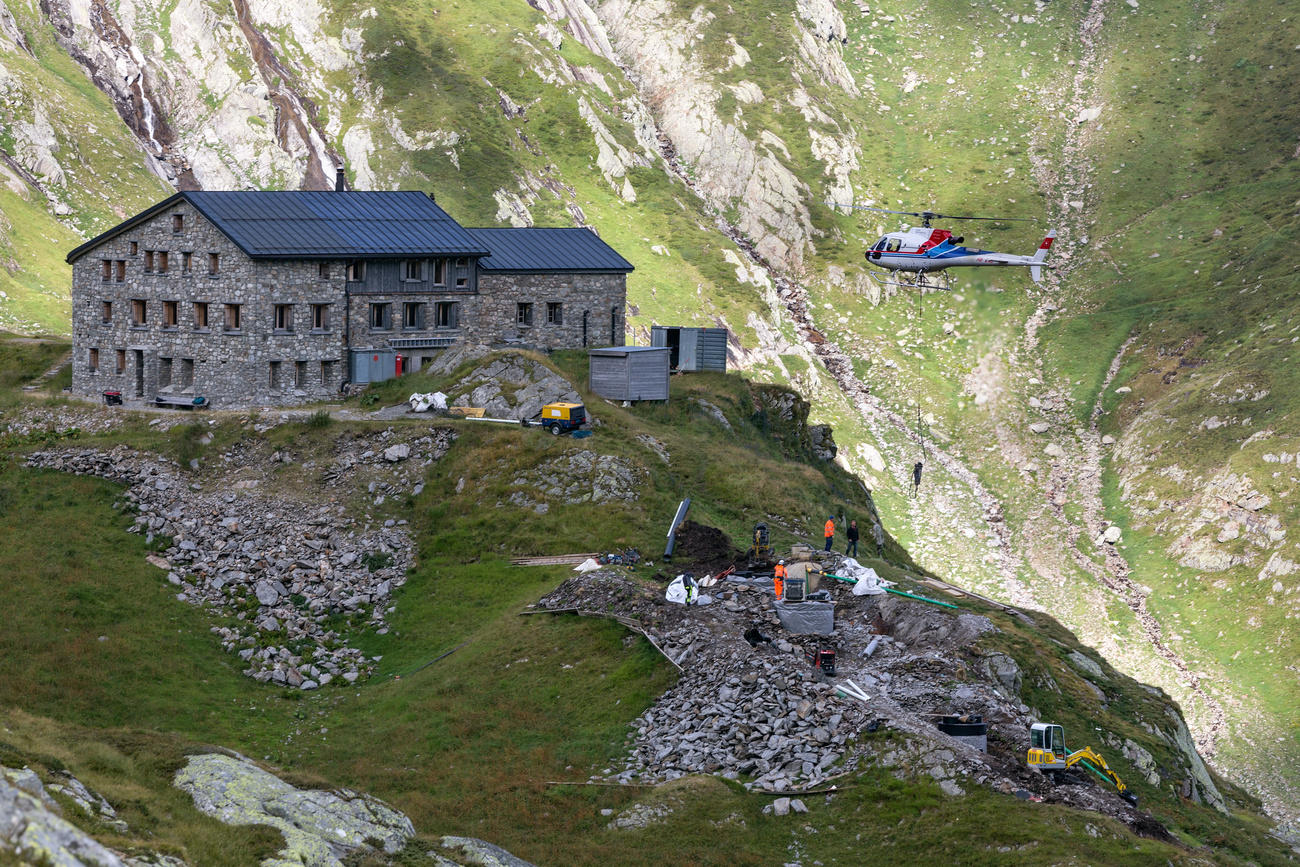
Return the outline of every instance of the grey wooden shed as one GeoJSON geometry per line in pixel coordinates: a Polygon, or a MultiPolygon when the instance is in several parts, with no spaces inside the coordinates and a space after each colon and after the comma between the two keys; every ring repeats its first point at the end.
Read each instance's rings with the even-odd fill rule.
{"type": "Polygon", "coordinates": [[[667,400],[669,396],[669,349],[665,347],[626,346],[593,349],[589,351],[589,371],[591,391],[610,400],[667,400]]]}
{"type": "Polygon", "coordinates": [[[715,371],[726,372],[728,330],[724,328],[661,326],[656,325],[651,327],[651,344],[655,347],[667,347],[670,351],[670,370],[684,372],[715,371]]]}

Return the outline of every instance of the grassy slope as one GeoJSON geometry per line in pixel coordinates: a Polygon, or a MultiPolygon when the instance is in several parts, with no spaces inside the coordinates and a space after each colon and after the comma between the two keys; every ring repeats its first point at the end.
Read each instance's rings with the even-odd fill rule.
{"type": "Polygon", "coordinates": [[[71,270],[64,260],[67,251],[171,191],[144,167],[138,144],[121,122],[107,97],[95,88],[75,62],[58,47],[48,26],[34,6],[18,4],[12,11],[34,54],[11,50],[0,61],[11,76],[6,95],[6,111],[0,114],[0,150],[16,157],[17,127],[36,123],[39,115],[49,125],[57,142],[49,149],[65,173],[62,182],[49,178],[38,179],[51,194],[71,208],[71,214],[57,218],[43,192],[9,174],[9,184],[0,188],[0,255],[6,263],[0,274],[0,327],[32,333],[66,334],[71,326],[68,299],[71,270]]]}
{"type": "MultiPolygon", "coordinates": [[[[723,437],[713,421],[687,410],[683,392],[667,407],[626,410],[593,402],[602,427],[584,446],[638,461],[654,460],[635,444],[637,434],[653,434],[675,456],[671,471],[655,471],[637,504],[610,510],[593,526],[589,507],[556,505],[544,515],[490,502],[507,493],[510,477],[569,446],[538,432],[465,424],[450,454],[431,468],[424,495],[389,506],[413,521],[420,559],[399,596],[390,634],[360,636],[366,652],[383,657],[377,677],[358,686],[306,694],[261,686],[243,677],[209,632],[210,615],[175,600],[158,570],[144,562],[145,540],[125,532],[130,517],[112,508],[120,490],[102,481],[22,469],[12,448],[0,470],[0,510],[23,521],[0,520],[0,572],[11,577],[9,597],[20,609],[0,638],[0,760],[47,770],[67,767],[117,804],[136,837],[105,838],[118,847],[146,846],[184,855],[193,863],[242,864],[274,848],[274,837],[252,828],[222,835],[167,784],[185,753],[215,743],[275,763],[300,785],[347,785],[371,791],[409,812],[423,834],[463,833],[493,840],[538,863],[766,863],[795,856],[830,863],[861,863],[865,839],[894,859],[915,860],[939,846],[965,863],[1184,862],[1202,853],[1138,838],[1110,820],[1058,807],[1029,804],[973,786],[969,796],[948,799],[932,784],[867,770],[838,798],[808,800],[814,814],[799,824],[760,815],[766,800],[712,779],[689,779],[651,790],[545,786],[547,780],[580,779],[618,760],[627,723],[672,681],[671,670],[646,643],[610,623],[545,616],[519,617],[518,611],[565,576],[564,569],[511,569],[502,555],[634,544],[653,552],[664,516],[683,492],[696,497],[695,516],[740,534],[759,506],[733,502],[734,487],[749,479],[792,527],[831,504],[860,512],[866,505],[834,467],[815,468],[746,420],[748,385],[735,378],[703,377],[674,383],[724,407],[737,433],[723,437]],[[660,802],[675,810],[664,825],[633,832],[610,832],[599,810],[660,802]]],[[[1073,639],[1050,622],[1035,631],[992,613],[1005,632],[996,641],[1026,666],[1027,700],[1077,730],[1090,720],[1087,695],[1062,660],[1073,639]]],[[[1215,845],[1215,860],[1273,862],[1281,851],[1256,832],[1250,802],[1229,788],[1240,813],[1231,821],[1137,783],[1148,807],[1176,827],[1185,845],[1215,845]]],[[[1164,702],[1119,675],[1110,675],[1112,713],[1100,721],[1173,763],[1165,747],[1137,725],[1142,718],[1159,720],[1164,702]]],[[[163,435],[146,427],[83,441],[93,446],[117,441],[206,460],[183,426],[163,435]]],[[[323,429],[290,424],[266,435],[304,449],[342,431],[337,424],[323,429]]],[[[234,419],[223,424],[213,450],[245,435],[234,419]]]]}

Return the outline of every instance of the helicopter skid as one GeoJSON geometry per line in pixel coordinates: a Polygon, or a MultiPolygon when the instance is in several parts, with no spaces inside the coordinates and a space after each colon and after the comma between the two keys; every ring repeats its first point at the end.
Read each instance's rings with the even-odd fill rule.
{"type": "Polygon", "coordinates": [[[887,276],[879,276],[872,272],[868,272],[871,279],[879,285],[906,288],[934,289],[945,291],[950,291],[948,276],[944,271],[937,272],[933,278],[927,277],[926,272],[908,272],[890,271],[887,276]],[[908,274],[910,279],[903,275],[908,274]]]}

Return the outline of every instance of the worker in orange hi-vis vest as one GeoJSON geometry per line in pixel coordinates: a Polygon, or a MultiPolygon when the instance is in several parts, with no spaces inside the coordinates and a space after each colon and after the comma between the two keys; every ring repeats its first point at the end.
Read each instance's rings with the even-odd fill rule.
{"type": "Polygon", "coordinates": [[[780,560],[774,570],[774,590],[775,598],[779,601],[783,599],[785,579],[787,575],[787,571],[784,560],[780,560]]]}
{"type": "Polygon", "coordinates": [[[824,550],[828,552],[832,549],[835,531],[834,517],[829,515],[824,527],[825,545],[824,550]]]}

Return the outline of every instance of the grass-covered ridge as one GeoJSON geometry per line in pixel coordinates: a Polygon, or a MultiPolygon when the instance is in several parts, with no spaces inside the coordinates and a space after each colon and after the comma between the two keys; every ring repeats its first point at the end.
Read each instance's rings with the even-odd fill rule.
{"type": "MultiPolygon", "coordinates": [[[[421,835],[460,834],[489,839],[536,863],[765,863],[797,857],[829,863],[861,863],[866,838],[892,858],[915,860],[937,847],[976,863],[1057,863],[1070,856],[1092,863],[1185,863],[1212,856],[1226,863],[1278,861],[1282,850],[1257,831],[1251,800],[1225,785],[1235,818],[1181,802],[1169,792],[1138,785],[1147,807],[1177,834],[1178,845],[1140,838],[1110,819],[971,786],[968,796],[948,798],[932,781],[870,769],[847,780],[841,795],[807,798],[812,813],[795,823],[762,814],[768,799],[712,778],[692,778],[653,788],[554,786],[547,781],[579,780],[618,764],[629,722],[674,680],[674,671],[645,641],[610,622],[518,613],[567,575],[566,568],[510,568],[507,556],[637,546],[656,560],[665,520],[681,495],[693,496],[692,516],[742,537],[757,516],[777,524],[777,545],[813,536],[827,508],[865,516],[871,507],[861,487],[832,464],[810,462],[797,426],[757,412],[754,386],[734,375],[675,378],[673,401],[663,406],[616,407],[583,394],[600,423],[591,439],[574,441],[520,428],[452,421],[459,435],[448,454],[429,468],[423,493],[375,507],[336,489],[329,494],[378,520],[389,514],[409,519],[419,556],[396,600],[389,633],[357,636],[366,654],[383,658],[369,681],[306,693],[263,686],[238,674],[239,660],[220,651],[212,614],[178,601],[121,507],[122,489],[104,481],[25,469],[20,456],[40,441],[9,445],[0,472],[0,567],[17,608],[0,640],[0,761],[48,772],[65,767],[118,804],[134,835],[103,837],[111,845],[168,851],[195,863],[237,864],[265,856],[279,841],[255,828],[224,838],[170,786],[171,775],[187,753],[219,745],[267,762],[300,786],[350,786],[384,798],[412,816],[421,835]],[[508,502],[512,476],[577,446],[653,468],[635,503],[598,508],[554,502],[544,515],[508,502]],[[666,821],[638,831],[612,830],[603,811],[663,803],[672,809],[666,821]],[[717,405],[733,427],[727,432],[691,398],[717,405]],[[671,457],[666,464],[640,438],[652,436],[671,457]]],[[[1158,720],[1166,701],[1109,670],[1110,711],[1100,715],[1063,658],[1078,645],[1046,617],[1035,629],[966,600],[1004,629],[998,648],[1017,656],[1026,672],[1025,700],[1082,733],[1093,723],[1138,740],[1171,764],[1176,759],[1134,720],[1158,720]]],[[[198,464],[194,479],[210,478],[226,451],[264,439],[267,448],[324,454],[335,437],[388,424],[368,421],[290,422],[256,434],[257,415],[214,414],[213,443],[199,444],[186,423],[163,433],[145,423],[77,437],[77,446],[105,448],[120,442],[198,464]]],[[[313,473],[293,465],[277,470],[278,486],[310,496],[313,473]]],[[[453,378],[405,380],[377,390],[378,405],[411,388],[447,387],[453,378]]],[[[577,353],[555,359],[585,392],[577,353]]],[[[1115,763],[1127,779],[1134,771],[1120,757],[1115,763]]]]}

